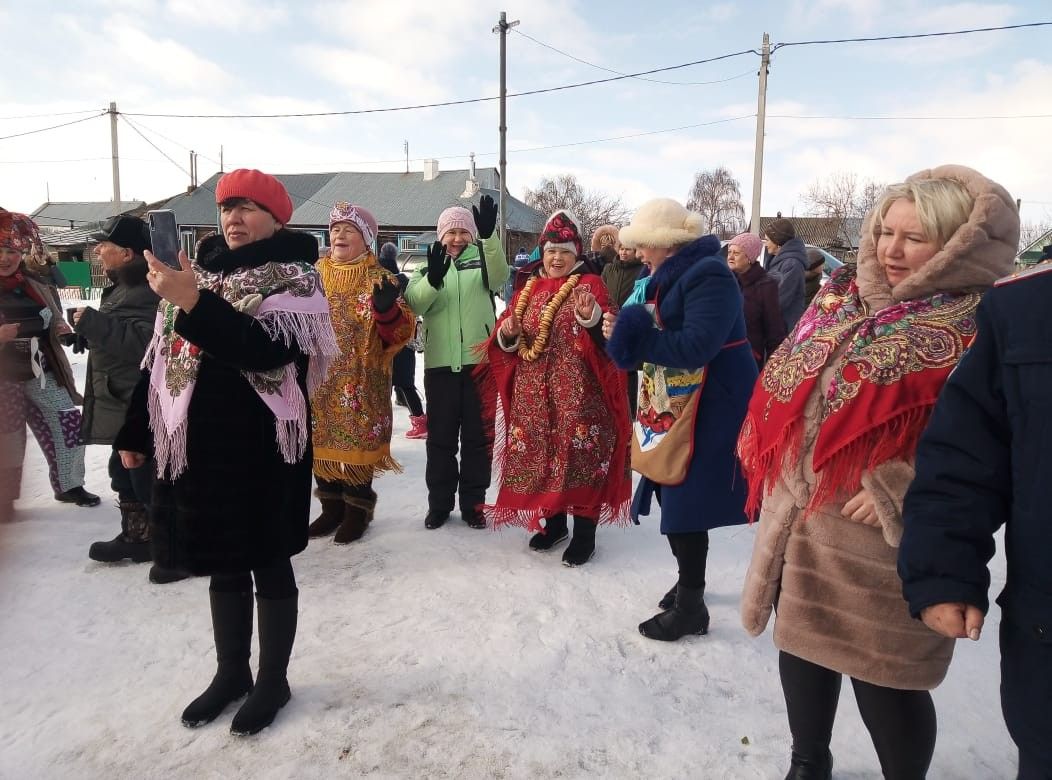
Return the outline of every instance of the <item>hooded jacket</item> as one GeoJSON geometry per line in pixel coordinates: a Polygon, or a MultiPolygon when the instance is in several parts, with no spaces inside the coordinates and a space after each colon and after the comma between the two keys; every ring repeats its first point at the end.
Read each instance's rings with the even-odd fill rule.
{"type": "MultiPolygon", "coordinates": [[[[827,355],[806,409],[800,455],[783,465],[779,477],[768,483],[758,521],[757,534],[741,600],[742,624],[751,635],[762,633],[777,603],[774,643],[780,649],[824,667],[879,686],[918,690],[934,688],[942,681],[952,655],[953,641],[933,632],[910,615],[896,570],[897,549],[902,533],[902,502],[913,475],[912,460],[888,460],[861,474],[861,484],[844,489],[851,496],[864,487],[873,495],[879,525],[869,526],[841,516],[844,502],[838,499],[805,514],[817,482],[813,466],[814,448],[824,415],[823,392],[844,360],[844,349],[827,355]]],[[[915,178],[952,178],[962,183],[975,200],[970,217],[927,263],[892,289],[875,255],[879,224],[873,213],[868,217],[859,252],[857,280],[860,297],[874,317],[892,303],[927,297],[940,292],[980,292],[1012,268],[1020,224],[1015,203],[1004,188],[963,166],[944,166],[916,174],[915,178]]]]}

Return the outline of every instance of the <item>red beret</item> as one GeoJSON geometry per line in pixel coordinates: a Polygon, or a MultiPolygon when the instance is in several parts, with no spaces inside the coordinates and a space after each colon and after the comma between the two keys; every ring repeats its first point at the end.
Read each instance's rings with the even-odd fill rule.
{"type": "Polygon", "coordinates": [[[254,202],[269,212],[282,225],[287,224],[293,213],[293,204],[285,187],[277,178],[254,169],[237,169],[223,176],[216,187],[216,204],[232,198],[244,198],[254,202]]]}

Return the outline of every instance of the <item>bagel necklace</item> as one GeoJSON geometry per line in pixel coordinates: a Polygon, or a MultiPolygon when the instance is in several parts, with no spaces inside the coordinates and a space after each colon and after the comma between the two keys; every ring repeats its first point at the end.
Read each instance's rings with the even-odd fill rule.
{"type": "MultiPolygon", "coordinates": [[[[556,312],[569,296],[580,280],[580,274],[575,274],[570,276],[542,309],[538,334],[529,346],[525,345],[526,338],[523,333],[523,342],[518,349],[518,355],[527,362],[534,362],[546,349],[551,329],[556,312]]],[[[515,310],[515,316],[521,322],[527,306],[534,284],[539,277],[535,276],[529,279],[524,286],[515,310]]]]}

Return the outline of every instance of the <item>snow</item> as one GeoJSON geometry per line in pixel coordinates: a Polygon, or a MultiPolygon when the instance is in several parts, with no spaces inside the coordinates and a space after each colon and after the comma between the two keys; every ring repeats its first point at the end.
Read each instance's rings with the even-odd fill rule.
{"type": "MultiPolygon", "coordinates": [[[[233,707],[212,724],[192,731],[180,725],[180,711],[212,678],[214,662],[206,577],[160,586],[147,582],[148,565],[94,563],[86,557],[90,542],[115,536],[120,522],[106,475],[107,447],[88,447],[86,488],[105,497],[99,508],[79,508],[54,502],[41,453],[30,439],[16,522],[0,528],[0,681],[4,712],[0,722],[0,778],[307,778],[340,776],[496,778],[781,778],[788,764],[789,736],[770,631],[753,640],[740,628],[737,605],[754,534],[747,526],[712,532],[706,599],[712,614],[711,634],[667,644],[644,639],[636,629],[675,580],[675,565],[654,517],[628,529],[600,528],[595,558],[583,568],[562,567],[560,547],[548,555],[528,551],[524,532],[471,530],[455,514],[441,530],[425,530],[424,442],[407,440],[408,412],[396,406],[393,450],[406,472],[377,479],[377,515],[362,541],[342,548],[318,539],[293,560],[300,589],[300,625],[289,673],[293,697],[270,728],[255,737],[237,738],[228,733],[233,707]]],[[[946,680],[934,693],[940,733],[929,778],[1003,778],[1015,775],[1016,754],[1000,716],[996,608],[978,643],[961,642],[946,680]]],[[[857,780],[880,777],[875,753],[846,683],[832,742],[836,779],[857,780]]],[[[1004,584],[1004,557],[1000,551],[993,563],[994,593],[1004,584]]],[[[86,356],[69,355],[82,385],[86,356]]]]}

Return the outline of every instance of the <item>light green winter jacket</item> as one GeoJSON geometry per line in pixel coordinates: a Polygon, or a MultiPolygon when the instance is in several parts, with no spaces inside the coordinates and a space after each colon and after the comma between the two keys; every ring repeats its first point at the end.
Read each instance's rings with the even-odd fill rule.
{"type": "Polygon", "coordinates": [[[480,361],[474,351],[475,347],[490,336],[495,323],[492,293],[501,290],[509,275],[509,268],[497,233],[489,238],[481,240],[488,278],[488,287],[483,281],[482,264],[477,245],[469,245],[451,265],[439,290],[434,289],[428,281],[426,263],[415,271],[406,288],[404,298],[416,314],[423,318],[425,345],[425,369],[449,367],[455,373],[480,361]]]}

